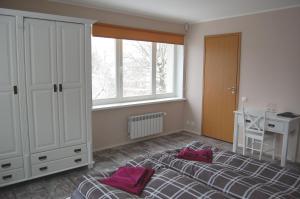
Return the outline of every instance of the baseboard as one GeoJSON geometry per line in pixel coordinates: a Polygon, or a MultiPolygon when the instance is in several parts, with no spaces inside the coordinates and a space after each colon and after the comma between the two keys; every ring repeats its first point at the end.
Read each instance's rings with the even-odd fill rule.
{"type": "Polygon", "coordinates": [[[96,152],[112,148],[117,147],[123,146],[129,144],[140,142],[153,139],[153,138],[157,138],[159,137],[168,135],[181,132],[187,130],[182,129],[178,129],[178,130],[162,133],[155,135],[142,138],[134,140],[130,140],[120,143],[116,144],[103,147],[99,148],[93,149],[93,152],[96,152]]]}
{"type": "Polygon", "coordinates": [[[194,134],[199,135],[201,135],[201,133],[193,130],[187,129],[183,129],[183,131],[194,134]]]}

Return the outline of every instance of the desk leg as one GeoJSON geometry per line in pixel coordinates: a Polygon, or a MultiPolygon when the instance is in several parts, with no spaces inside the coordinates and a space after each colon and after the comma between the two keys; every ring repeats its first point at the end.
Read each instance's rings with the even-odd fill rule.
{"type": "Polygon", "coordinates": [[[293,146],[294,144],[294,154],[292,156],[292,161],[295,162],[296,162],[298,149],[298,145],[299,133],[299,123],[298,123],[294,132],[295,136],[294,141],[295,139],[293,146]]]}
{"type": "Polygon", "coordinates": [[[282,147],[281,162],[281,166],[284,167],[286,163],[287,154],[288,140],[288,133],[284,133],[286,134],[283,134],[283,140],[282,147]]]}
{"type": "Polygon", "coordinates": [[[238,118],[237,114],[235,114],[234,127],[233,143],[233,147],[232,151],[236,153],[237,149],[238,141],[238,118]]]}

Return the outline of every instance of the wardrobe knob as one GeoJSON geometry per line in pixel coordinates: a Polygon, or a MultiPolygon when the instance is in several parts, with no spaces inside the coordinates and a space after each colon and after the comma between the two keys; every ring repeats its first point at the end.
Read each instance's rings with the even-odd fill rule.
{"type": "Polygon", "coordinates": [[[46,166],[44,167],[39,168],[40,171],[45,171],[49,168],[46,166]]]}
{"type": "Polygon", "coordinates": [[[47,158],[47,156],[40,156],[38,159],[41,161],[48,159],[47,158]]]}
{"type": "Polygon", "coordinates": [[[11,173],[10,175],[6,175],[1,178],[4,180],[8,180],[12,178],[12,177],[11,173]]]}
{"type": "Polygon", "coordinates": [[[81,151],[80,147],[79,149],[74,149],[75,154],[76,153],[80,153],[81,151]]]}
{"type": "Polygon", "coordinates": [[[2,163],[1,168],[6,168],[4,169],[11,167],[11,163],[5,163],[7,164],[3,164],[2,163]]]}

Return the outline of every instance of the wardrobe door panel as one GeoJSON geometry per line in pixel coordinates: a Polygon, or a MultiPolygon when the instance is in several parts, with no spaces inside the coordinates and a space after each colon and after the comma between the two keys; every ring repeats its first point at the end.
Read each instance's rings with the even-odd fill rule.
{"type": "Polygon", "coordinates": [[[25,25],[25,33],[24,37],[25,41],[25,57],[26,73],[28,113],[29,132],[30,142],[30,147],[32,152],[36,152],[59,148],[58,98],[57,93],[53,86],[57,84],[57,67],[56,22],[44,20],[26,18],[24,21],[25,25]]]}
{"type": "Polygon", "coordinates": [[[55,102],[54,102],[52,89],[44,90],[37,90],[33,91],[31,95],[32,101],[32,109],[33,117],[29,120],[33,120],[33,129],[34,134],[31,141],[34,143],[34,151],[41,151],[59,147],[57,137],[58,137],[55,133],[56,128],[54,118],[56,110],[51,108],[56,106],[55,102]]]}
{"type": "Polygon", "coordinates": [[[81,89],[77,88],[69,88],[64,90],[63,95],[62,104],[63,102],[63,108],[64,132],[62,135],[62,143],[64,143],[64,145],[68,145],[77,144],[85,142],[84,137],[82,126],[82,112],[80,108],[81,108],[81,95],[82,97],[81,89]]]}
{"type": "Polygon", "coordinates": [[[13,86],[18,86],[17,76],[18,77],[17,71],[17,67],[16,42],[16,21],[15,17],[11,16],[4,16],[0,15],[0,159],[13,157],[16,156],[21,155],[20,123],[19,102],[19,98],[18,93],[13,93],[18,90],[13,86]]]}
{"type": "Polygon", "coordinates": [[[84,82],[84,25],[82,24],[57,22],[58,42],[58,58],[59,62],[58,67],[59,81],[63,88],[59,94],[60,118],[61,136],[61,144],[65,146],[86,143],[85,103],[84,82]]]}

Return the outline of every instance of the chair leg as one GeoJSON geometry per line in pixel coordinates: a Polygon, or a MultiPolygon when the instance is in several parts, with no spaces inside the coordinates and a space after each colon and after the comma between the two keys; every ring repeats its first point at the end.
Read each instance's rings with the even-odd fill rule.
{"type": "Polygon", "coordinates": [[[275,148],[276,144],[276,136],[274,133],[273,138],[273,147],[272,145],[273,149],[272,160],[275,160],[275,154],[276,152],[275,148]]]}
{"type": "Polygon", "coordinates": [[[251,142],[251,138],[247,137],[246,140],[246,147],[247,145],[246,150],[247,152],[247,149],[252,149],[250,148],[251,144],[250,146],[251,142]]]}
{"type": "Polygon", "coordinates": [[[243,155],[245,155],[245,153],[247,142],[247,138],[248,140],[247,136],[244,136],[244,140],[243,151],[243,155]]]}
{"type": "Polygon", "coordinates": [[[262,141],[261,140],[260,152],[259,156],[259,160],[261,160],[262,159],[263,147],[264,142],[262,141]]]}
{"type": "Polygon", "coordinates": [[[253,138],[251,138],[251,155],[253,156],[254,151],[254,147],[255,139],[253,138]]]}

